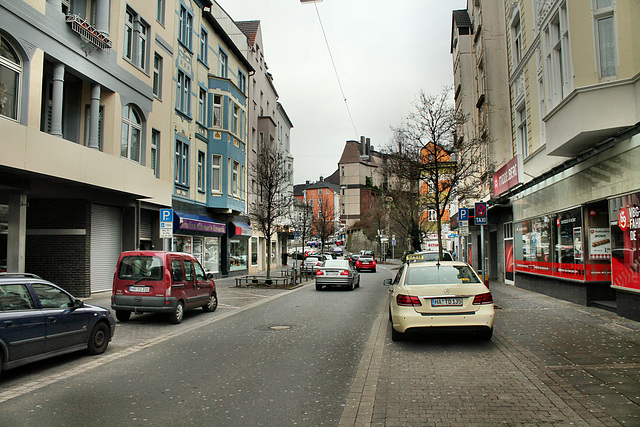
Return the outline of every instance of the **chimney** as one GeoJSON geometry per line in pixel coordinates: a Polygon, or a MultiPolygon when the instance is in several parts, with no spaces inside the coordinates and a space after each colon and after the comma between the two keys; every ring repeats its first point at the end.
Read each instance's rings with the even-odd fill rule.
{"type": "Polygon", "coordinates": [[[368,157],[370,154],[370,138],[366,138],[366,151],[365,153],[368,157]]]}
{"type": "Polygon", "coordinates": [[[360,155],[362,156],[366,155],[365,146],[365,138],[366,137],[362,136],[360,138],[360,155]]]}

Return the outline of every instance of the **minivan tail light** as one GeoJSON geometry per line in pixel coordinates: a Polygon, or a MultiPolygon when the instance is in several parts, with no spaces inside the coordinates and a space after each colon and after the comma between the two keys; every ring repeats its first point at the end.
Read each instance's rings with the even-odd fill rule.
{"type": "Polygon", "coordinates": [[[493,302],[492,294],[490,292],[481,294],[475,296],[473,303],[473,305],[477,305],[492,304],[493,302]]]}
{"type": "Polygon", "coordinates": [[[422,305],[419,298],[417,296],[413,296],[400,294],[398,296],[397,294],[396,302],[398,306],[420,306],[422,305]]]}

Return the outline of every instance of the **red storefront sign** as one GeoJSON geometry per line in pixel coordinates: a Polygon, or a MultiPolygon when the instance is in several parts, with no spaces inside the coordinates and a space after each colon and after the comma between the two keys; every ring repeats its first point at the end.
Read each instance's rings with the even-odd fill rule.
{"type": "Polygon", "coordinates": [[[520,181],[519,176],[517,156],[513,158],[505,165],[496,172],[493,177],[494,196],[497,196],[518,184],[520,181]]]}

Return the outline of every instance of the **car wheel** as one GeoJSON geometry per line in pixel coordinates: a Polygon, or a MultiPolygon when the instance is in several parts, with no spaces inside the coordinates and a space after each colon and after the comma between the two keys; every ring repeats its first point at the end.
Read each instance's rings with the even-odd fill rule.
{"type": "Polygon", "coordinates": [[[391,308],[389,308],[388,313],[389,322],[392,322],[392,315],[391,308]]]}
{"type": "Polygon", "coordinates": [[[375,268],[372,270],[374,274],[375,273],[376,273],[377,270],[375,268]]]}
{"type": "Polygon", "coordinates": [[[211,312],[215,311],[218,305],[217,295],[214,291],[210,296],[206,305],[203,306],[203,310],[206,312],[211,312]]]}
{"type": "Polygon", "coordinates": [[[130,319],[131,315],[131,312],[127,311],[120,310],[116,310],[115,315],[116,313],[116,318],[121,322],[126,322],[130,319]]]}
{"type": "Polygon", "coordinates": [[[360,279],[358,278],[355,286],[358,288],[360,287],[360,279]]]}
{"type": "Polygon", "coordinates": [[[170,322],[173,324],[177,324],[181,323],[184,317],[184,306],[182,302],[178,301],[177,305],[173,313],[171,313],[170,318],[170,322]]]}
{"type": "Polygon", "coordinates": [[[93,355],[102,354],[106,349],[108,345],[110,336],[110,331],[108,326],[103,322],[98,322],[94,327],[90,335],[87,349],[88,353],[93,355]]]}
{"type": "Polygon", "coordinates": [[[392,335],[392,341],[396,342],[401,341],[403,341],[405,338],[405,334],[397,331],[392,327],[392,331],[391,329],[392,335]]]}
{"type": "Polygon", "coordinates": [[[493,328],[489,328],[491,329],[486,329],[482,331],[477,332],[477,335],[478,339],[486,341],[491,340],[493,333],[493,328]]]}
{"type": "Polygon", "coordinates": [[[351,282],[348,287],[349,292],[350,291],[353,291],[354,289],[354,284],[355,283],[351,282]]]}
{"type": "Polygon", "coordinates": [[[322,285],[317,283],[315,285],[316,290],[318,291],[322,290],[322,285]]]}

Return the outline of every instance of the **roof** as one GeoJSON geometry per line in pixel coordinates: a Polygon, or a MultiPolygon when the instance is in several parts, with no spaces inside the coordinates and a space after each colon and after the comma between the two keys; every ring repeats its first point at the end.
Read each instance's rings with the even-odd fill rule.
{"type": "Polygon", "coordinates": [[[453,53],[455,34],[457,29],[461,34],[471,34],[473,31],[473,25],[469,14],[467,9],[463,9],[459,10],[454,10],[452,13],[451,40],[450,53],[453,53]],[[459,31],[459,30],[463,28],[468,29],[465,31],[459,31]]]}
{"type": "Polygon", "coordinates": [[[256,37],[260,24],[260,20],[255,20],[251,21],[236,21],[235,23],[238,28],[247,36],[250,46],[254,46],[256,37]]]}
{"type": "Polygon", "coordinates": [[[329,182],[336,185],[340,185],[340,180],[339,169],[336,169],[336,171],[328,177],[326,178],[325,179],[326,182],[329,182]]]}
{"type": "Polygon", "coordinates": [[[340,157],[339,163],[355,163],[360,162],[360,150],[358,141],[350,140],[346,142],[341,158],[340,157]]]}
{"type": "Polygon", "coordinates": [[[340,186],[327,181],[322,180],[324,181],[319,181],[315,183],[307,185],[305,189],[305,190],[312,189],[318,189],[327,188],[331,189],[334,193],[338,193],[340,189],[340,186]]]}

